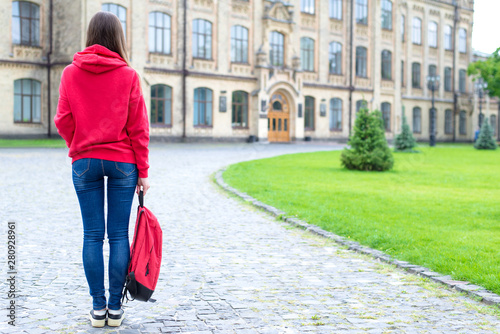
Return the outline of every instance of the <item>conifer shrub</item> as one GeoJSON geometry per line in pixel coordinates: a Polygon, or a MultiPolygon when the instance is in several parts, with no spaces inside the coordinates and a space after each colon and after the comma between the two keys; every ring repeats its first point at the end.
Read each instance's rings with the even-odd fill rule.
{"type": "Polygon", "coordinates": [[[395,143],[395,152],[401,152],[418,153],[419,151],[413,149],[417,146],[416,141],[408,124],[406,118],[405,114],[403,112],[402,123],[402,132],[396,136],[395,143]]]}
{"type": "Polygon", "coordinates": [[[493,131],[487,117],[483,120],[483,121],[478,138],[475,143],[474,147],[479,150],[494,150],[497,148],[497,144],[494,138],[493,137],[493,131]]]}

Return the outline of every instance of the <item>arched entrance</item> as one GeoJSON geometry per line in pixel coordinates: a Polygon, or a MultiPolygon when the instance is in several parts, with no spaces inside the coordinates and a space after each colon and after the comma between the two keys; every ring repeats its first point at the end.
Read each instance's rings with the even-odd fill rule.
{"type": "Polygon", "coordinates": [[[271,96],[268,115],[268,140],[271,142],[288,142],[290,139],[289,133],[290,123],[290,106],[288,101],[284,94],[277,92],[271,96]]]}

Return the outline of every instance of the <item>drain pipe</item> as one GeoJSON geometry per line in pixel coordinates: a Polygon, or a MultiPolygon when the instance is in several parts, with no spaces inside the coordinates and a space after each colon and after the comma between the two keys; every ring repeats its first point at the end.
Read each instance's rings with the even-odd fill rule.
{"type": "Polygon", "coordinates": [[[182,73],[182,104],[183,124],[183,128],[182,141],[185,141],[186,137],[186,78],[187,74],[186,63],[186,55],[187,45],[186,47],[187,39],[187,0],[183,0],[183,38],[182,73]]]}
{"type": "Polygon", "coordinates": [[[353,54],[353,36],[354,14],[353,16],[354,8],[354,0],[351,1],[350,14],[350,41],[349,64],[349,137],[351,136],[352,120],[352,94],[354,90],[352,76],[353,78],[353,67],[352,69],[353,61],[352,62],[353,54]]]}
{"type": "Polygon", "coordinates": [[[51,57],[53,46],[53,0],[49,0],[49,50],[47,54],[47,90],[48,94],[47,101],[48,125],[48,130],[47,134],[48,138],[51,138],[51,121],[52,123],[51,114],[51,57]]]}
{"type": "Polygon", "coordinates": [[[456,120],[458,113],[457,106],[458,108],[458,95],[456,91],[456,86],[455,82],[456,78],[456,53],[457,49],[456,36],[457,32],[458,12],[458,2],[455,0],[453,1],[454,7],[454,13],[453,36],[453,73],[452,80],[453,102],[453,134],[452,141],[456,143],[456,120]]]}

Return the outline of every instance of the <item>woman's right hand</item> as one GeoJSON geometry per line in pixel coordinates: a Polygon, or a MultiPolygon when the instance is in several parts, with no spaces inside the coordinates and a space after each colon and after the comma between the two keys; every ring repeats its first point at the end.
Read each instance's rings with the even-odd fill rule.
{"type": "Polygon", "coordinates": [[[137,183],[136,190],[136,192],[138,195],[141,189],[141,185],[143,188],[143,195],[145,196],[147,192],[150,187],[148,178],[140,178],[139,176],[137,183]]]}

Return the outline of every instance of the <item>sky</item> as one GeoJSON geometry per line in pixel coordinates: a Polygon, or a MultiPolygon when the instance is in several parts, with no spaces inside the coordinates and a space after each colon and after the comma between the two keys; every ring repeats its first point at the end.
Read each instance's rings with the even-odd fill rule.
{"type": "Polygon", "coordinates": [[[481,52],[490,53],[494,52],[500,45],[500,33],[499,18],[498,14],[500,13],[500,0],[474,0],[474,19],[473,26],[472,45],[473,49],[481,52]]]}

